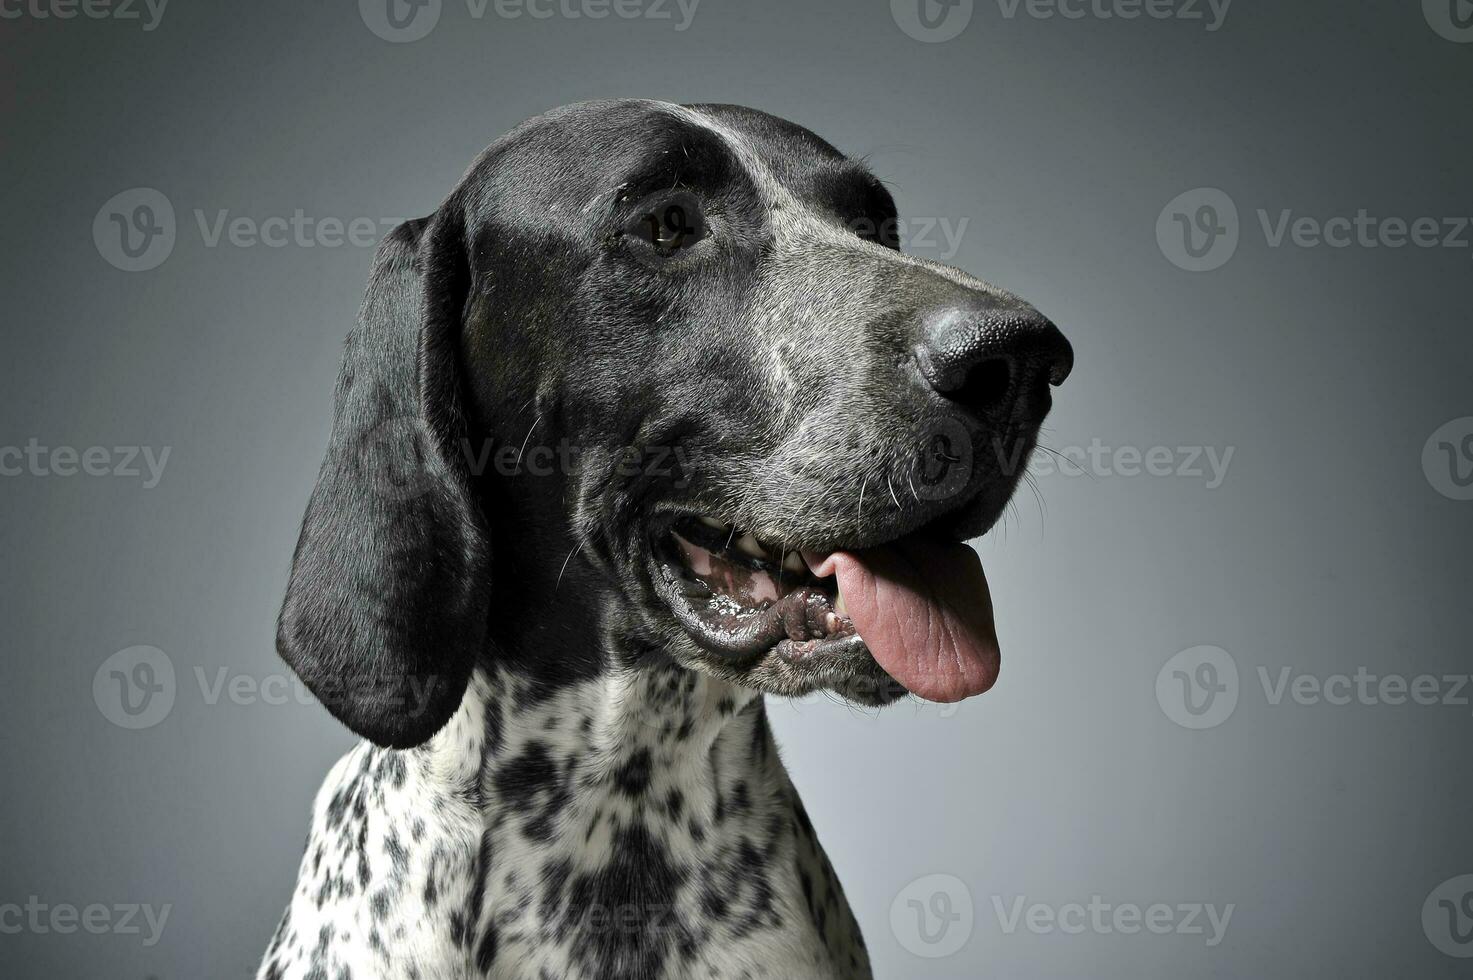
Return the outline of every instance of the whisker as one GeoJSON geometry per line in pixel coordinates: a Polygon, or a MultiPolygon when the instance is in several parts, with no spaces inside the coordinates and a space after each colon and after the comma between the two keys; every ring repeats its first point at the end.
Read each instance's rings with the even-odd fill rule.
{"type": "Polygon", "coordinates": [[[541,414],[539,413],[534,420],[520,447],[516,463],[517,468],[519,468],[525,449],[536,426],[540,422],[541,414]]]}
{"type": "Polygon", "coordinates": [[[1092,480],[1096,480],[1096,475],[1078,464],[1061,453],[1049,447],[1040,444],[1036,447],[1042,450],[1066,464],[1075,472],[1087,476],[1092,480]]]}
{"type": "Polygon", "coordinates": [[[582,543],[580,540],[569,553],[564,562],[561,568],[556,582],[554,591],[557,591],[566,570],[573,556],[582,549],[582,543]]]}
{"type": "Polygon", "coordinates": [[[1047,519],[1047,512],[1046,503],[1039,487],[1033,475],[1025,472],[1024,477],[1033,494],[1039,510],[1041,522],[1047,519]]]}

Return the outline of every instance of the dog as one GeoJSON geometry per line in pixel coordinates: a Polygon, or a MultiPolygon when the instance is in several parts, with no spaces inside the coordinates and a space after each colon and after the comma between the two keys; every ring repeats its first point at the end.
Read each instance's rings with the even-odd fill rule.
{"type": "Polygon", "coordinates": [[[861,932],[777,753],[763,699],[824,691],[873,707],[908,695],[949,703],[990,689],[1001,664],[986,580],[968,541],[989,529],[1010,498],[1074,352],[1058,328],[1027,302],[951,267],[901,253],[893,197],[865,167],[798,125],[743,107],[608,100],[563,107],[526,122],[487,148],[435,213],[395,228],[379,246],[359,322],[348,338],[327,454],[303,521],[278,628],[278,651],[338,720],[365,739],[333,768],[317,798],[298,883],[258,971],[264,980],[399,978],[851,978],[872,976],[861,932]]]}

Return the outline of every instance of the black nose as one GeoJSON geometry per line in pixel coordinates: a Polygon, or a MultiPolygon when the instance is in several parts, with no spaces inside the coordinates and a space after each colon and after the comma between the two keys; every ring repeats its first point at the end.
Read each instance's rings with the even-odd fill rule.
{"type": "Polygon", "coordinates": [[[1073,348],[1054,324],[1026,302],[1006,293],[981,295],[933,310],[925,318],[916,354],[923,376],[935,391],[991,422],[1040,421],[1052,402],[1048,386],[1062,384],[1073,367],[1073,348]]]}

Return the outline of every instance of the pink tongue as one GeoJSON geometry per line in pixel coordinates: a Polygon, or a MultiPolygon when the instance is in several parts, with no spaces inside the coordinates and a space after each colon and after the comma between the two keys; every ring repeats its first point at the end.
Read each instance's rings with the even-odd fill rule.
{"type": "Polygon", "coordinates": [[[906,538],[886,547],[825,555],[805,555],[817,576],[835,575],[848,614],[875,659],[889,675],[919,697],[948,704],[989,690],[996,681],[1000,668],[1000,655],[988,585],[978,555],[965,544],[906,538]]]}

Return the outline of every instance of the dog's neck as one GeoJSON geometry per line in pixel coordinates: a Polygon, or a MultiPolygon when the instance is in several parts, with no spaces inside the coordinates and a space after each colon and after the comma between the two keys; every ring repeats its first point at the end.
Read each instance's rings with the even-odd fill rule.
{"type": "Polygon", "coordinates": [[[622,658],[609,656],[606,667],[591,677],[553,686],[511,670],[479,672],[456,719],[429,747],[432,753],[464,753],[467,746],[478,742],[480,796],[490,809],[505,805],[526,806],[565,836],[586,833],[588,816],[657,807],[681,809],[692,828],[731,816],[753,792],[789,788],[776,751],[760,694],[664,662],[614,667],[622,658]]]}
{"type": "Polygon", "coordinates": [[[453,723],[420,750],[422,777],[441,776],[434,794],[440,800],[473,800],[461,818],[467,841],[480,840],[484,858],[467,861],[465,883],[505,936],[568,936],[606,967],[640,950],[664,949],[685,905],[696,898],[727,908],[732,920],[772,926],[774,894],[796,891],[801,861],[812,881],[832,875],[808,847],[795,851],[793,835],[809,824],[774,745],[761,696],[682,669],[645,667],[617,670],[549,690],[514,672],[478,673],[453,723]],[[610,933],[609,916],[629,918],[628,934],[610,933]]]}

